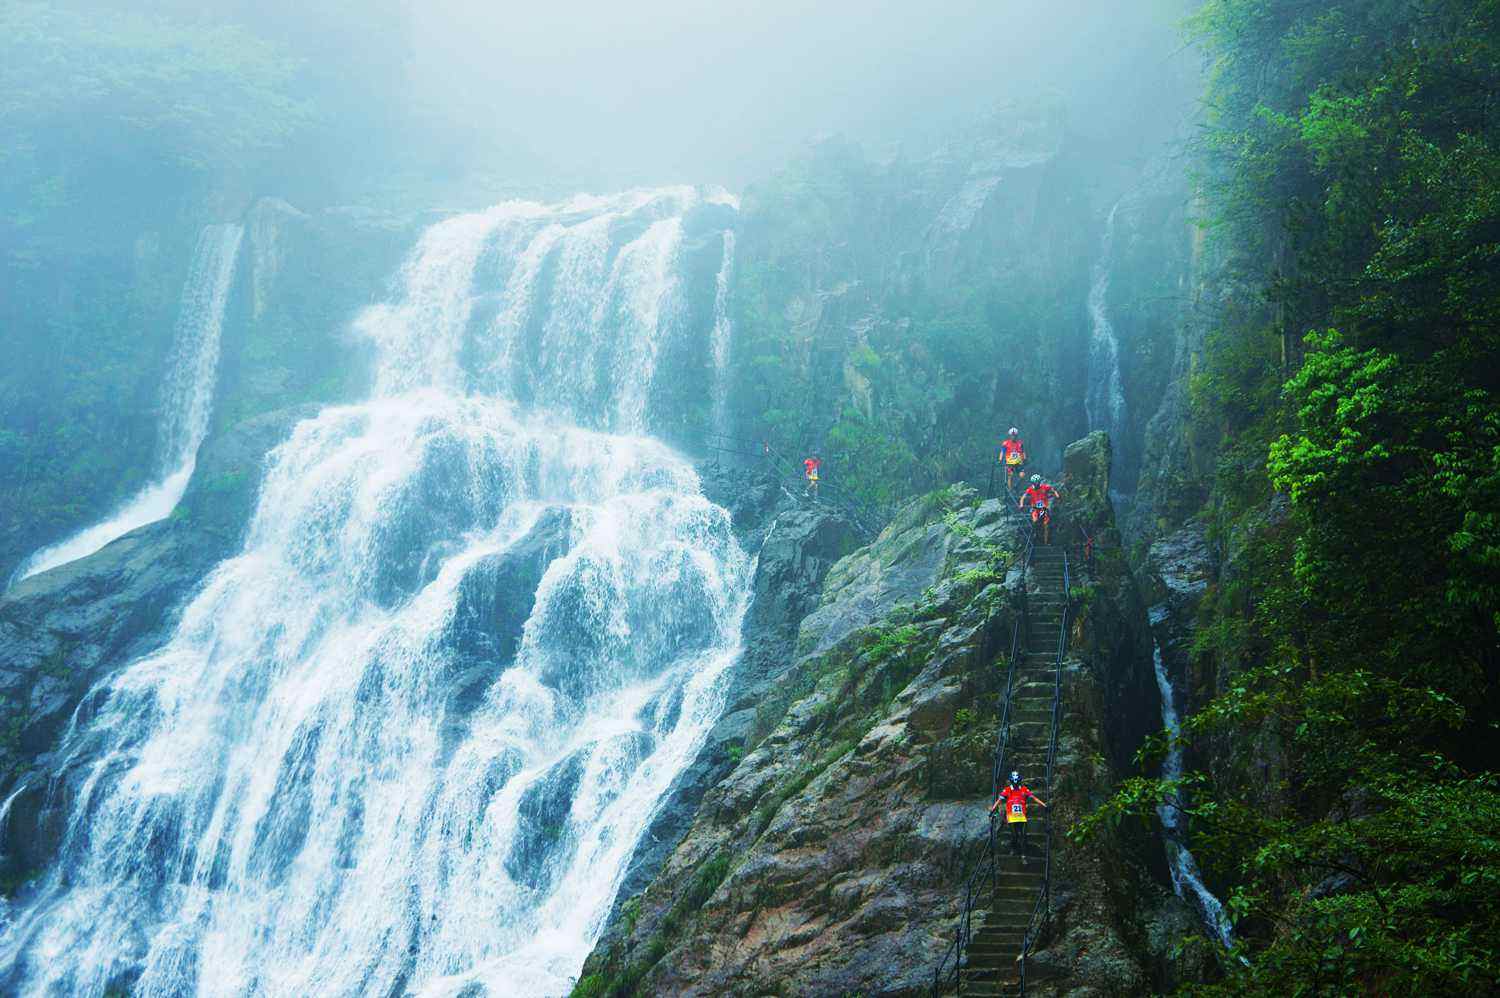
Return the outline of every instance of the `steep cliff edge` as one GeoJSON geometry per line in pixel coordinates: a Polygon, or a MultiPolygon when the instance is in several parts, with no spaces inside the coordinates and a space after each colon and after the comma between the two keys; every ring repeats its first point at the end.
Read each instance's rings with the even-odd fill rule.
{"type": "MultiPolygon", "coordinates": [[[[734,768],[705,792],[692,821],[649,886],[620,903],[574,994],[904,994],[927,989],[959,915],[958,887],[985,835],[994,740],[1023,580],[1019,565],[1028,527],[1002,505],[956,487],[909,504],[873,543],[834,564],[792,641],[774,649],[783,663],[779,673],[731,710],[744,724],[728,751],[734,768]]],[[[1143,608],[1117,552],[1076,569],[1077,615],[1063,672],[1064,724],[1054,805],[1060,830],[1106,792],[1144,734],[1158,725],[1143,608]]],[[[1053,917],[1038,964],[1053,978],[1110,992],[1140,990],[1149,977],[1131,883],[1146,883],[1144,842],[1124,838],[1075,846],[1057,834],[1053,917]]],[[[1108,480],[1083,481],[1089,468],[1108,467],[1108,449],[1101,436],[1076,459],[1078,493],[1105,496],[1108,480]]],[[[1094,531],[1109,534],[1107,501],[1100,501],[1094,531]]]]}

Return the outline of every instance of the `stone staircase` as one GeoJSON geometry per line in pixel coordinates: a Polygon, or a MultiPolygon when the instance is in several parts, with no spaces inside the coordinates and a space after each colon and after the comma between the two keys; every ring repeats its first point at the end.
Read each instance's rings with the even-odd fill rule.
{"type": "MultiPolygon", "coordinates": [[[[1010,731],[1003,780],[1011,770],[1019,771],[1025,783],[1044,800],[1049,797],[1045,769],[1051,734],[1051,718],[1058,647],[1065,607],[1063,547],[1037,545],[1032,554],[1027,619],[1014,679],[1010,716],[1010,731]]],[[[1015,995],[1018,987],[1018,961],[1026,932],[1043,883],[1044,843],[1050,818],[1046,809],[1034,806],[1029,812],[1027,852],[1023,858],[1009,852],[1009,833],[1002,822],[998,827],[998,869],[993,904],[976,918],[978,925],[967,949],[962,994],[978,996],[1015,995]]]]}

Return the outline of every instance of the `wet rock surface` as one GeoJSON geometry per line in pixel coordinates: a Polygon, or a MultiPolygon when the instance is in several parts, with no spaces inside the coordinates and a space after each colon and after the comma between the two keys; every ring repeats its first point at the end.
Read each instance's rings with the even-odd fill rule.
{"type": "MultiPolygon", "coordinates": [[[[996,501],[979,503],[971,492],[948,490],[907,506],[874,543],[842,559],[828,571],[815,607],[803,618],[776,678],[733,704],[723,723],[738,728],[727,771],[707,788],[681,839],[671,841],[659,875],[626,891],[585,970],[579,994],[925,994],[959,913],[958,888],[986,831],[993,743],[1022,579],[1011,563],[1024,546],[1022,521],[996,501]]],[[[1155,708],[1131,702],[1123,691],[1151,689],[1150,662],[1134,662],[1144,636],[1144,618],[1132,591],[1098,595],[1078,625],[1078,649],[1063,672],[1068,723],[1059,748],[1058,829],[1082,814],[1117,774],[1108,760],[1126,752],[1106,743],[1110,732],[1136,729],[1104,722],[1111,713],[1155,708]]],[[[1047,950],[1058,980],[1089,994],[1138,991],[1147,976],[1122,925],[1133,913],[1109,869],[1142,867],[1130,845],[1069,847],[1058,838],[1057,913],[1047,950]]],[[[1100,578],[1083,568],[1079,582],[1096,585],[1100,578]]],[[[1129,588],[1128,573],[1113,582],[1129,588]]]]}
{"type": "Polygon", "coordinates": [[[803,618],[816,604],[826,576],[836,562],[859,544],[858,534],[845,517],[827,507],[801,503],[786,494],[774,478],[751,470],[720,468],[703,475],[706,495],[729,510],[737,533],[749,550],[759,550],[751,600],[743,626],[743,654],[731,673],[727,709],[708,735],[695,761],[680,775],[666,795],[636,849],[626,873],[611,921],[620,920],[622,901],[642,891],[658,875],[671,852],[690,825],[707,789],[733,770],[755,720],[757,704],[787,669],[787,654],[803,618]]]}

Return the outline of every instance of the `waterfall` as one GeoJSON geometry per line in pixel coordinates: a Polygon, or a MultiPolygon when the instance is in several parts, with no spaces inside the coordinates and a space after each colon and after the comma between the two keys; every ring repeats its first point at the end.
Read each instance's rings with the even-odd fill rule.
{"type": "MultiPolygon", "coordinates": [[[[1114,328],[1109,316],[1107,302],[1111,280],[1116,217],[1121,204],[1117,201],[1109,213],[1098,259],[1093,267],[1091,288],[1088,300],[1091,328],[1085,407],[1089,431],[1104,430],[1109,433],[1114,455],[1114,466],[1117,471],[1124,467],[1123,456],[1128,443],[1128,417],[1120,367],[1119,346],[1114,328]]],[[[1112,475],[1112,480],[1119,481],[1119,475],[1112,475]]]]}
{"type": "Polygon", "coordinates": [[[207,433],[217,377],[222,327],[243,232],[238,223],[206,226],[199,239],[180,304],[163,396],[157,448],[157,478],[105,520],[64,541],[35,553],[16,574],[17,581],[90,555],[124,534],[170,515],[185,492],[195,465],[197,452],[207,433]]]}
{"type": "Polygon", "coordinates": [[[545,205],[514,203],[440,222],[425,233],[403,267],[392,300],[363,312],[354,326],[376,349],[375,389],[367,402],[323,409],[272,452],[242,551],[215,568],[162,649],[128,665],[89,696],[91,718],[76,720],[58,753],[70,805],[58,862],[6,913],[0,933],[0,991],[24,995],[92,994],[125,987],[133,995],[565,995],[602,928],[634,848],[671,783],[690,762],[722,708],[727,669],[737,655],[752,570],[723,510],[704,499],[691,465],[642,433],[652,419],[650,386],[666,338],[696,334],[701,357],[711,332],[681,329],[686,284],[675,269],[684,222],[701,196],[677,188],[545,205]]]}
{"type": "MultiPolygon", "coordinates": [[[[1180,798],[1174,795],[1174,800],[1158,806],[1157,811],[1164,830],[1164,837],[1174,892],[1196,909],[1205,926],[1228,948],[1234,943],[1229,919],[1221,903],[1204,884],[1195,859],[1184,843],[1180,798]]],[[[1160,694],[1163,725],[1172,737],[1160,772],[1164,780],[1180,780],[1183,772],[1182,748],[1178,741],[1180,721],[1175,692],[1166,668],[1159,642],[1153,638],[1153,660],[1155,675],[1160,694]]]]}
{"type": "Polygon", "coordinates": [[[725,230],[723,234],[723,253],[721,265],[717,275],[712,340],[714,378],[713,385],[711,428],[717,434],[729,433],[728,400],[729,358],[732,330],[729,315],[729,296],[735,252],[735,235],[733,230],[725,230]]]}

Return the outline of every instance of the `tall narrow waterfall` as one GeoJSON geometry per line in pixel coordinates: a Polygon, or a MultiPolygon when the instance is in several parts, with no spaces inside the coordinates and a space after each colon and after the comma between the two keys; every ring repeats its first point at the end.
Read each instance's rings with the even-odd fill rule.
{"type": "Polygon", "coordinates": [[[210,225],[201,234],[182,297],[163,394],[156,463],[158,477],[106,520],[33,555],[16,575],[19,580],[93,554],[120,536],[170,515],[185,492],[210,421],[217,377],[222,327],[243,232],[240,224],[210,225]]]}
{"type": "MultiPolygon", "coordinates": [[[[1203,922],[1227,948],[1233,944],[1232,929],[1224,907],[1205,885],[1195,859],[1184,843],[1180,797],[1161,805],[1156,810],[1163,827],[1165,844],[1175,893],[1195,908],[1203,922]]],[[[1180,732],[1180,717],[1176,702],[1176,695],[1166,668],[1160,645],[1153,642],[1154,669],[1160,695],[1163,725],[1172,737],[1162,766],[1161,777],[1167,780],[1180,780],[1183,773],[1182,750],[1176,739],[1180,732]]]]}
{"type": "Polygon", "coordinates": [[[712,344],[713,356],[713,368],[712,431],[721,434],[729,433],[728,416],[729,365],[732,330],[729,314],[729,297],[735,253],[735,234],[733,230],[725,230],[723,234],[723,255],[716,282],[712,344]]]}
{"type": "Polygon", "coordinates": [[[751,568],[723,510],[703,499],[692,467],[641,432],[653,419],[652,386],[668,339],[689,335],[704,358],[713,330],[683,328],[689,284],[677,265],[700,193],[677,188],[547,206],[520,202],[438,223],[425,234],[400,273],[400,294],[360,316],[356,329],[377,347],[376,391],[367,403],[324,409],[272,453],[243,551],[215,569],[164,648],[126,667],[94,694],[60,751],[71,802],[61,856],[40,885],[15,903],[0,938],[0,991],[25,995],[92,994],[127,986],[132,995],[555,995],[565,993],[598,935],[643,828],[720,713],[727,667],[737,654],[751,568]]]}
{"type": "MultiPolygon", "coordinates": [[[[1085,407],[1089,431],[1106,430],[1110,436],[1116,469],[1122,468],[1122,458],[1128,445],[1128,417],[1121,373],[1118,340],[1107,309],[1111,281],[1116,218],[1121,204],[1117,202],[1109,212],[1098,258],[1093,268],[1091,289],[1088,300],[1091,328],[1085,407]]],[[[1112,480],[1119,481],[1117,474],[1112,480]]]]}

